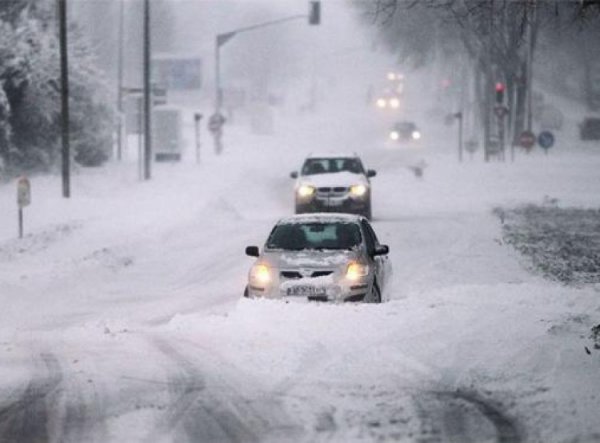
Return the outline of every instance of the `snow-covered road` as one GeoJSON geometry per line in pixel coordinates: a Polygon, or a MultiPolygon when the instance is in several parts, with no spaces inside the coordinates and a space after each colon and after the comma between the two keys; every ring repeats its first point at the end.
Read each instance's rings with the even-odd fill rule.
{"type": "Polygon", "coordinates": [[[337,441],[478,442],[583,442],[600,441],[600,352],[585,353],[590,328],[599,322],[598,286],[566,287],[529,272],[523,258],[502,241],[501,222],[492,212],[493,207],[542,202],[547,196],[566,206],[598,207],[600,203],[600,154],[565,143],[550,154],[520,154],[516,163],[483,163],[480,158],[458,165],[454,155],[454,129],[431,128],[420,149],[392,149],[379,141],[376,127],[367,117],[350,114],[345,124],[307,117],[285,121],[273,137],[250,135],[245,127],[233,128],[221,158],[204,151],[202,164],[155,165],[153,180],[139,183],[133,159],[98,170],[81,170],[74,178],[72,200],[61,200],[59,177],[32,177],[33,203],[26,211],[26,238],[15,239],[14,183],[0,186],[0,441],[15,442],[170,442],[337,441]],[[394,275],[390,302],[380,305],[328,305],[240,299],[251,259],[243,255],[245,245],[262,243],[275,220],[292,212],[292,182],[288,177],[307,152],[330,150],[356,150],[378,174],[374,179],[374,226],[382,242],[390,244],[394,275]],[[409,167],[425,160],[424,177],[417,179],[409,167]]]}

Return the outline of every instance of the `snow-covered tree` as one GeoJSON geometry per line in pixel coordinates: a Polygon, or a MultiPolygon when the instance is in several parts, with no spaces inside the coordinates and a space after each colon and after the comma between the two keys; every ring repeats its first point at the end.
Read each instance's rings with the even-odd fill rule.
{"type": "MultiPolygon", "coordinates": [[[[7,105],[3,107],[0,99],[0,125],[0,148],[4,166],[14,173],[26,170],[48,171],[56,167],[60,157],[60,88],[59,47],[56,32],[57,28],[53,2],[43,1],[17,0],[13,2],[0,2],[0,83],[7,105]]],[[[75,161],[83,165],[99,165],[109,158],[112,148],[113,120],[102,73],[96,66],[91,51],[77,29],[75,24],[69,28],[69,60],[72,152],[75,161]]]]}

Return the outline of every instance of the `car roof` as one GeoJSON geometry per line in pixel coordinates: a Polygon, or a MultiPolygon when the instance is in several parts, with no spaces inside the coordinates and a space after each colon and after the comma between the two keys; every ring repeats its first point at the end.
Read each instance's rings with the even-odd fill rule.
{"type": "Polygon", "coordinates": [[[282,218],[276,224],[311,223],[345,222],[349,223],[351,222],[356,223],[361,221],[364,217],[360,215],[340,213],[313,213],[309,214],[299,214],[282,218]]]}
{"type": "Polygon", "coordinates": [[[355,153],[340,153],[324,152],[321,152],[317,153],[312,153],[307,156],[307,159],[322,158],[359,158],[357,154],[355,153]]]}

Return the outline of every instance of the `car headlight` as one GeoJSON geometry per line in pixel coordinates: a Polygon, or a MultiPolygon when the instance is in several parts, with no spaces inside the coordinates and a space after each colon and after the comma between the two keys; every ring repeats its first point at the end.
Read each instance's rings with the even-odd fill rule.
{"type": "Polygon", "coordinates": [[[251,268],[250,275],[250,279],[251,283],[255,283],[262,286],[266,285],[270,282],[272,278],[271,274],[271,270],[268,265],[262,264],[256,264],[251,268]]]}
{"type": "Polygon", "coordinates": [[[350,187],[350,193],[355,196],[360,197],[364,196],[367,192],[367,188],[366,186],[361,184],[362,185],[355,185],[350,187]]]}
{"type": "Polygon", "coordinates": [[[395,141],[399,139],[399,133],[396,131],[391,131],[389,135],[390,139],[395,141]]]}
{"type": "Polygon", "coordinates": [[[378,98],[376,102],[377,107],[381,108],[385,108],[387,104],[386,100],[382,98],[378,98]]]}
{"type": "Polygon", "coordinates": [[[421,138],[421,133],[418,131],[413,131],[411,135],[414,140],[417,140],[421,138]]]}
{"type": "Polygon", "coordinates": [[[297,191],[299,196],[302,197],[308,197],[314,194],[316,189],[312,186],[308,185],[301,185],[298,189],[297,191]]]}
{"type": "Polygon", "coordinates": [[[390,100],[390,106],[395,109],[399,108],[400,104],[400,103],[399,99],[395,98],[394,98],[390,100]]]}
{"type": "Polygon", "coordinates": [[[346,271],[346,277],[348,280],[355,281],[359,280],[362,278],[367,276],[369,272],[369,267],[367,264],[363,264],[356,262],[352,262],[348,264],[346,271]]]}

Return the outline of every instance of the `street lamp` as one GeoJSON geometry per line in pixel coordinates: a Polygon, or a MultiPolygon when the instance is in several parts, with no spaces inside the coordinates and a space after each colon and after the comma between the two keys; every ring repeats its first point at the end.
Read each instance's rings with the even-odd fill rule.
{"type": "Polygon", "coordinates": [[[212,121],[211,132],[213,133],[215,145],[215,152],[220,153],[222,149],[221,141],[222,131],[222,126],[225,120],[221,113],[223,98],[223,92],[221,86],[220,63],[220,48],[238,34],[276,25],[295,20],[308,18],[309,25],[319,25],[321,17],[320,1],[310,1],[309,5],[310,7],[308,15],[296,15],[265,22],[250,26],[241,28],[225,33],[217,34],[215,41],[215,111],[209,120],[209,126],[212,121]]]}

